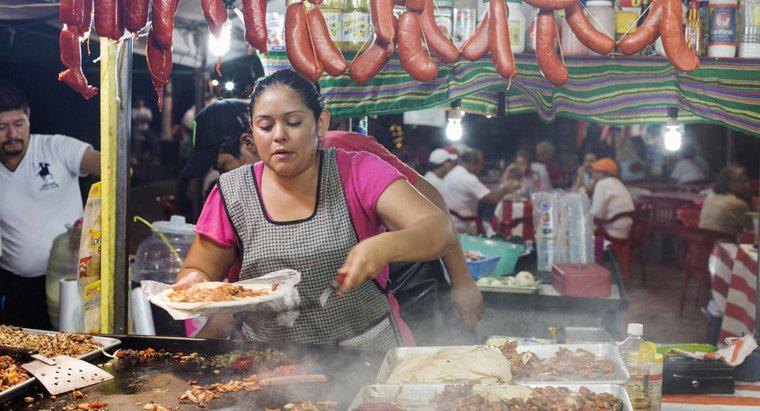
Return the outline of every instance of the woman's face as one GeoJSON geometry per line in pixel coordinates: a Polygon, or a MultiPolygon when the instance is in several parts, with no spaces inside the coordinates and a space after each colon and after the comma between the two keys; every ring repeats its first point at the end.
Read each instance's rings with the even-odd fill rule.
{"type": "Polygon", "coordinates": [[[595,154],[591,153],[587,153],[586,155],[585,153],[583,165],[587,167],[588,167],[597,160],[597,158],[595,154]]]}
{"type": "Polygon", "coordinates": [[[516,168],[520,174],[521,175],[525,175],[527,172],[529,165],[526,158],[522,156],[517,156],[514,161],[516,168]]]}
{"type": "Polygon", "coordinates": [[[324,136],[329,122],[329,115],[328,111],[323,111],[319,118],[315,118],[313,113],[304,103],[298,93],[288,86],[278,85],[271,87],[258,96],[252,108],[252,115],[251,126],[256,148],[263,162],[279,176],[288,177],[295,176],[312,166],[317,158],[318,138],[324,136]]]}

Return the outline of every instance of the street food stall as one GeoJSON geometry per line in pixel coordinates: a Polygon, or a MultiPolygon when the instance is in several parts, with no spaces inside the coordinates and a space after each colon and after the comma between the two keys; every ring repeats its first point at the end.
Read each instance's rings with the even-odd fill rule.
{"type": "MultiPolygon", "coordinates": [[[[0,326],[0,406],[10,409],[133,409],[154,410],[211,408],[308,410],[497,409],[589,409],[612,410],[657,409],[662,381],[674,395],[662,397],[662,409],[697,409],[698,405],[760,406],[758,399],[739,396],[759,390],[757,385],[734,383],[732,366],[711,366],[704,375],[691,374],[679,381],[670,357],[659,357],[641,338],[641,324],[629,324],[629,337],[619,348],[619,316],[629,303],[614,259],[607,254],[598,267],[609,284],[606,296],[571,296],[555,279],[578,267],[544,270],[541,254],[520,259],[513,272],[534,272],[532,292],[511,293],[483,287],[486,310],[473,346],[397,347],[384,352],[333,346],[129,335],[129,284],[126,239],[131,58],[133,36],[125,36],[117,15],[128,10],[126,26],[134,35],[149,30],[145,52],[160,105],[171,73],[173,18],[180,1],[154,1],[150,9],[147,1],[96,2],[94,24],[101,42],[99,91],[88,84],[81,70],[81,57],[65,54],[81,46],[92,16],[89,1],[61,1],[62,59],[66,69],[60,79],[89,99],[97,92],[101,101],[102,181],[99,327],[92,334],[50,333],[0,326]],[[52,396],[22,366],[25,354],[44,358],[65,355],[88,360],[110,374],[113,379],[52,396]],[[570,334],[584,328],[604,331],[583,342],[570,334]],[[530,336],[543,338],[541,345],[529,340],[530,336]]],[[[652,33],[633,31],[629,40],[616,41],[590,25],[578,1],[525,0],[541,10],[537,13],[536,55],[511,53],[508,5],[498,0],[490,0],[488,23],[480,23],[461,53],[436,24],[432,1],[405,0],[396,27],[392,1],[357,2],[346,14],[364,13],[374,30],[374,41],[353,52],[336,49],[319,8],[292,1],[284,13],[285,50],[267,50],[266,1],[241,1],[246,43],[258,52],[266,72],[292,67],[310,81],[319,81],[329,110],[337,117],[380,115],[454,104],[468,112],[500,116],[532,110],[547,122],[562,115],[618,125],[668,121],[668,106],[680,107],[679,122],[713,121],[757,136],[760,132],[756,109],[760,96],[746,90],[757,85],[758,60],[698,60],[683,43],[680,1],[655,0],[644,23],[652,33]],[[562,10],[579,40],[604,57],[562,59],[556,52],[554,10],[562,10]],[[633,54],[654,40],[661,33],[668,58],[605,57],[622,42],[624,54],[633,54]],[[422,40],[440,63],[434,61],[422,45],[422,40]]],[[[725,303],[724,336],[751,333],[753,304],[731,311],[742,294],[752,299],[760,287],[740,287],[738,279],[756,275],[757,258],[751,271],[731,268],[715,275],[724,282],[713,289],[725,303]]],[[[288,288],[278,282],[262,293],[236,284],[214,285],[182,294],[173,302],[198,306],[161,306],[169,312],[205,308],[224,302],[257,301],[288,288]]],[[[202,0],[203,14],[213,36],[224,37],[224,25],[234,1],[202,0]]],[[[496,226],[530,213],[504,202],[496,226]]],[[[511,225],[508,233],[526,236],[540,228],[524,220],[517,234],[511,225]]],[[[741,349],[735,346],[728,356],[735,359],[741,349]]]]}

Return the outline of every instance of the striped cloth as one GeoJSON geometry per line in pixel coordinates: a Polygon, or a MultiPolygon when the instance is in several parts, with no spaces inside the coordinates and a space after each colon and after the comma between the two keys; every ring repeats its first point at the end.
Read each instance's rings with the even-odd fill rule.
{"type": "Polygon", "coordinates": [[[506,237],[513,236],[518,236],[522,238],[526,241],[533,241],[534,233],[532,215],[532,206],[530,201],[523,201],[503,200],[496,206],[492,223],[493,228],[496,232],[501,233],[506,237]],[[503,232],[501,225],[502,222],[509,223],[516,219],[528,217],[523,223],[519,223],[511,228],[507,233],[503,232]]]}
{"type": "MultiPolygon", "coordinates": [[[[749,134],[760,135],[760,59],[703,59],[701,67],[690,74],[675,71],[666,59],[659,57],[591,57],[565,58],[571,78],[564,87],[554,88],[541,76],[533,55],[515,55],[519,74],[510,83],[499,77],[488,57],[474,63],[461,59],[452,65],[441,66],[437,82],[419,83],[406,74],[395,55],[388,63],[382,73],[362,86],[354,84],[346,74],[336,78],[326,76],[319,80],[327,107],[335,117],[358,117],[370,115],[393,114],[439,106],[448,106],[452,101],[461,99],[463,110],[487,115],[496,113],[500,93],[506,93],[505,114],[536,112],[541,119],[548,122],[559,116],[576,118],[614,125],[664,123],[667,119],[667,106],[680,106],[679,121],[720,123],[749,134]]],[[[260,56],[264,69],[267,73],[291,67],[284,52],[272,52],[267,56],[260,56]]],[[[350,61],[356,53],[346,51],[345,56],[350,61]]]]}
{"type": "Polygon", "coordinates": [[[753,409],[757,410],[760,405],[760,383],[749,383],[737,381],[734,394],[726,395],[663,395],[662,406],[662,411],[748,411],[753,409]]]}
{"type": "Polygon", "coordinates": [[[754,332],[756,305],[757,272],[758,256],[757,252],[753,250],[751,245],[743,244],[738,247],[733,266],[731,280],[726,299],[726,306],[719,337],[721,341],[727,337],[735,337],[754,332]]]}

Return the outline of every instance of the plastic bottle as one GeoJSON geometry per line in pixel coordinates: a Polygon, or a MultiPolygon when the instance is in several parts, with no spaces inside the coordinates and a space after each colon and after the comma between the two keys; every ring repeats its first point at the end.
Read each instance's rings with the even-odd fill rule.
{"type": "Polygon", "coordinates": [[[760,0],[743,0],[739,12],[740,18],[739,18],[741,29],[738,50],[738,57],[743,58],[760,58],[760,0]]]}
{"type": "Polygon", "coordinates": [[[442,30],[445,35],[451,37],[453,32],[453,22],[454,16],[453,7],[454,3],[453,0],[434,0],[434,15],[436,23],[442,30]]]}
{"type": "Polygon", "coordinates": [[[654,354],[652,366],[650,372],[648,383],[648,391],[650,402],[650,411],[661,411],[662,392],[664,361],[664,357],[662,354],[656,353],[656,345],[651,342],[647,342],[651,350],[654,354]]]}
{"type": "Polygon", "coordinates": [[[371,27],[371,18],[369,12],[368,0],[346,0],[343,5],[341,46],[344,50],[357,50],[361,48],[364,43],[370,41],[371,27]]]}
{"type": "Polygon", "coordinates": [[[618,349],[625,363],[630,376],[629,381],[625,384],[625,388],[631,400],[634,410],[648,410],[650,406],[649,389],[648,384],[650,371],[653,363],[654,354],[643,339],[643,325],[638,323],[629,323],[627,328],[628,338],[619,345],[618,349]]]}
{"type": "MultiPolygon", "coordinates": [[[[589,17],[588,19],[597,30],[612,37],[615,36],[616,26],[616,13],[612,1],[608,0],[588,0],[586,3],[586,13],[589,17]]],[[[589,55],[599,55],[599,54],[589,50],[589,55]]]]}
{"type": "Polygon", "coordinates": [[[46,270],[46,298],[49,316],[54,329],[58,329],[59,325],[59,312],[60,280],[65,279],[76,279],[77,277],[79,246],[81,235],[81,222],[74,225],[66,225],[67,231],[54,238],[46,270]]]}
{"type": "Polygon", "coordinates": [[[325,0],[320,6],[320,10],[324,17],[330,36],[335,44],[340,47],[342,43],[343,28],[342,24],[343,4],[343,0],[325,0]]]}
{"type": "Polygon", "coordinates": [[[590,51],[586,46],[582,44],[570,27],[566,20],[563,18],[560,30],[561,31],[560,36],[563,55],[569,57],[580,57],[589,55],[590,51]]]}
{"type": "MultiPolygon", "coordinates": [[[[523,53],[526,49],[526,41],[528,25],[526,17],[522,10],[522,0],[505,0],[509,12],[508,22],[510,37],[510,45],[513,53],[523,53]]],[[[490,0],[481,0],[478,10],[478,22],[480,22],[490,6],[490,0]]]]}
{"type": "Polygon", "coordinates": [[[738,7],[738,0],[709,0],[709,15],[710,13],[709,25],[710,37],[707,52],[709,57],[735,57],[736,53],[736,14],[738,7]]]}
{"type": "Polygon", "coordinates": [[[698,2],[695,0],[690,0],[688,15],[685,27],[685,33],[686,41],[690,49],[692,49],[697,56],[700,56],[704,54],[703,44],[701,40],[702,36],[701,30],[702,24],[699,15],[698,2]]]}
{"type": "Polygon", "coordinates": [[[461,47],[462,44],[474,34],[475,29],[477,26],[477,9],[468,7],[465,5],[459,5],[452,10],[454,15],[453,30],[453,40],[457,47],[461,47]]]}

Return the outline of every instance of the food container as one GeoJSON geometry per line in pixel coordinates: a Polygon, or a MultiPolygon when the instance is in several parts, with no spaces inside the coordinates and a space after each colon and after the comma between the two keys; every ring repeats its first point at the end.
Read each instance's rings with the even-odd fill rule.
{"type": "Polygon", "coordinates": [[[495,257],[485,257],[479,260],[475,261],[471,261],[467,262],[468,269],[469,269],[473,279],[477,280],[482,277],[489,276],[493,274],[501,258],[497,256],[495,257]]]}
{"type": "MultiPolygon", "coordinates": [[[[544,383],[603,384],[623,384],[630,378],[622,358],[613,344],[558,344],[536,345],[518,345],[517,352],[531,352],[543,359],[553,357],[561,347],[574,351],[581,349],[588,351],[599,357],[605,358],[613,362],[614,372],[612,377],[606,380],[593,380],[583,379],[576,376],[561,376],[549,378],[540,376],[523,380],[517,380],[517,382],[544,383]]],[[[450,347],[433,346],[431,347],[399,347],[391,349],[386,353],[376,379],[376,384],[384,384],[390,376],[395,367],[403,361],[409,358],[425,355],[433,355],[441,349],[450,347]]]]}
{"type": "MultiPolygon", "coordinates": [[[[114,338],[97,336],[93,335],[93,340],[102,345],[102,349],[94,350],[78,357],[80,359],[87,360],[96,358],[101,352],[110,350],[116,347],[121,343],[120,340],[114,338]]],[[[31,378],[21,383],[0,392],[0,403],[16,396],[36,383],[36,378],[32,376],[31,378]]],[[[24,328],[24,331],[30,334],[55,334],[55,332],[33,329],[24,328]]]]}
{"type": "MultiPolygon", "coordinates": [[[[363,387],[354,399],[348,409],[352,411],[358,410],[361,405],[367,403],[394,403],[406,410],[420,411],[425,410],[435,410],[435,406],[432,402],[437,394],[441,393],[447,385],[441,384],[434,385],[372,385],[363,387]]],[[[623,387],[619,385],[609,384],[561,384],[557,383],[539,384],[528,383],[523,385],[531,388],[550,387],[564,387],[576,392],[583,386],[595,393],[610,393],[619,398],[623,404],[623,411],[633,411],[629,397],[623,387]]],[[[499,386],[493,386],[495,391],[499,386]]]]}
{"type": "Polygon", "coordinates": [[[559,294],[564,296],[579,297],[609,297],[611,293],[611,273],[596,263],[590,264],[554,264],[552,267],[552,284],[559,294]]]}
{"type": "Polygon", "coordinates": [[[465,234],[459,234],[459,240],[463,250],[468,251],[478,252],[483,255],[491,257],[500,257],[495,269],[491,274],[496,275],[507,275],[513,272],[518,259],[525,249],[524,246],[512,243],[465,234]]]}

